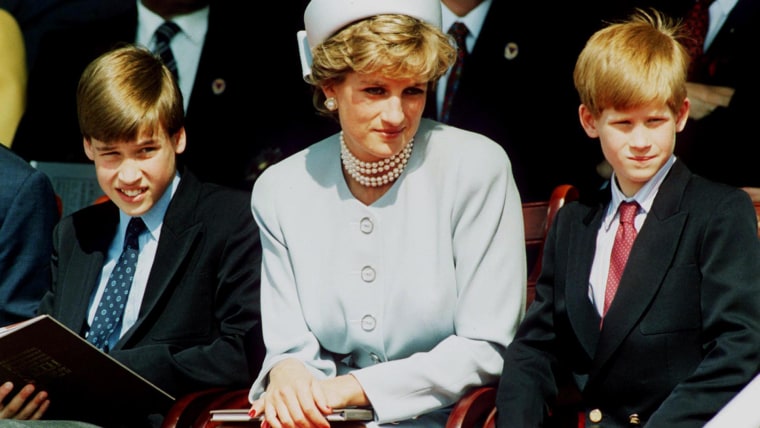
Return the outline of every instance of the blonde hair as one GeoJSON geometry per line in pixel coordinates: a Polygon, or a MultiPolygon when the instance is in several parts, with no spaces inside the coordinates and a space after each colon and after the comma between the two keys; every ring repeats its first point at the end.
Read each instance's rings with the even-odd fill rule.
{"type": "Polygon", "coordinates": [[[682,24],[653,9],[647,10],[637,9],[627,21],[612,24],[598,31],[589,39],[577,60],[573,77],[580,100],[597,118],[605,108],[613,108],[621,110],[640,107],[653,102],[665,104],[676,113],[686,97],[686,81],[690,55],[679,41],[688,36],[682,24]]]}
{"type": "Polygon", "coordinates": [[[391,14],[374,16],[349,25],[314,48],[310,82],[316,89],[314,95],[314,106],[321,112],[329,115],[334,114],[323,107],[324,96],[319,88],[342,82],[348,73],[353,72],[368,74],[380,72],[386,77],[397,79],[410,78],[425,82],[436,82],[456,60],[456,50],[448,36],[438,28],[421,20],[405,15],[391,14]]]}
{"type": "Polygon", "coordinates": [[[88,65],[80,79],[77,92],[77,109],[81,134],[87,139],[93,138],[106,142],[135,140],[143,132],[155,133],[161,126],[169,135],[173,135],[184,126],[184,112],[182,94],[172,74],[159,58],[145,48],[132,45],[125,45],[103,54],[88,65]]]}

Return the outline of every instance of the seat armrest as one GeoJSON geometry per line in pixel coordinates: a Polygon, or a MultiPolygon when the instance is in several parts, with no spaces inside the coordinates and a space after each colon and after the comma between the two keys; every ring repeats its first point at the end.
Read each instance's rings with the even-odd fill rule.
{"type": "Polygon", "coordinates": [[[483,386],[473,388],[457,401],[453,407],[446,424],[446,428],[469,428],[480,427],[486,419],[489,413],[495,406],[496,386],[483,386]]]}

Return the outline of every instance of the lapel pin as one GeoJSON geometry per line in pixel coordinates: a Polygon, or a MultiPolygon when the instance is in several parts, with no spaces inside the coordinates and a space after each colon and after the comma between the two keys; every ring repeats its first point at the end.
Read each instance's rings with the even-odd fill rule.
{"type": "Polygon", "coordinates": [[[511,60],[517,57],[518,53],[519,53],[519,49],[517,44],[513,42],[509,42],[506,46],[504,50],[504,56],[507,60],[511,60]]]}
{"type": "Polygon", "coordinates": [[[225,80],[221,78],[216,78],[212,83],[212,90],[215,95],[219,95],[223,93],[224,92],[226,88],[226,84],[225,80]]]}

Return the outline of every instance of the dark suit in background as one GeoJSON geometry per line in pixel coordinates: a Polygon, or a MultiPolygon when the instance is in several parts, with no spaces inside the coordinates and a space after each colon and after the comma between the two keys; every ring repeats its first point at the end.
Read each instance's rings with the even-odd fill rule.
{"type": "Polygon", "coordinates": [[[47,176],[33,168],[3,145],[0,146],[0,327],[27,319],[35,315],[40,300],[50,284],[50,257],[52,250],[52,230],[59,218],[55,193],[47,176]]]}
{"type": "MultiPolygon", "coordinates": [[[[760,81],[756,59],[757,44],[760,39],[760,2],[749,0],[739,0],[736,4],[705,53],[704,65],[690,81],[709,85],[733,87],[735,91],[728,107],[717,107],[712,113],[698,120],[690,118],[683,132],[679,134],[675,152],[690,168],[693,172],[716,181],[742,187],[760,187],[760,173],[758,169],[757,149],[760,145],[760,138],[755,126],[758,110],[757,101],[760,97],[760,81]]],[[[594,9],[600,13],[603,19],[616,20],[632,12],[634,7],[654,7],[674,17],[685,18],[695,0],[660,0],[638,1],[631,0],[612,2],[601,1],[594,9]]]]}
{"type": "MultiPolygon", "coordinates": [[[[509,155],[515,179],[523,201],[547,200],[556,184],[571,183],[580,188],[582,195],[595,191],[603,181],[595,172],[595,165],[603,159],[598,144],[588,141],[577,119],[579,101],[573,85],[572,74],[576,59],[592,25],[586,22],[585,15],[570,10],[571,5],[493,0],[473,49],[466,58],[450,116],[450,125],[482,133],[502,145],[509,155]]],[[[430,91],[424,117],[436,118],[435,91],[430,91]]]]}
{"type": "Polygon", "coordinates": [[[536,297],[506,354],[497,401],[499,427],[538,427],[547,407],[556,393],[556,377],[569,370],[582,395],[581,411],[601,409],[602,427],[628,427],[630,415],[637,414],[642,426],[663,427],[701,427],[756,374],[760,357],[760,262],[760,244],[757,237],[757,219],[747,193],[724,185],[708,182],[692,173],[678,160],[665,178],[633,246],[614,301],[600,330],[600,317],[589,297],[589,280],[598,233],[607,202],[592,206],[571,203],[560,210],[547,239],[542,273],[536,288],[536,297]]]}
{"type": "Polygon", "coordinates": [[[676,148],[676,154],[680,155],[694,172],[714,180],[738,186],[760,187],[760,174],[757,155],[760,144],[760,136],[757,131],[758,103],[760,96],[760,76],[755,53],[760,36],[760,2],[749,0],[739,0],[705,53],[704,65],[692,81],[711,85],[733,87],[735,91],[728,107],[717,107],[712,113],[698,120],[689,120],[676,148]],[[715,150],[716,145],[720,146],[720,150],[715,150]]]}
{"type": "MultiPolygon", "coordinates": [[[[258,231],[251,213],[249,193],[201,183],[186,170],[165,215],[156,253],[136,323],[118,342],[108,354],[177,398],[191,392],[212,387],[248,388],[258,372],[264,352],[260,321],[259,288],[261,253],[258,231]]],[[[103,264],[119,222],[119,210],[112,202],[86,207],[63,219],[55,230],[53,242],[52,287],[42,300],[39,312],[50,314],[84,337],[87,329],[87,315],[103,264]]],[[[93,408],[93,422],[108,426],[143,427],[146,415],[101,415],[93,408]]],[[[68,415],[55,403],[62,398],[51,397],[51,407],[46,416],[82,420],[84,415],[68,415]]]]}
{"type": "Polygon", "coordinates": [[[0,0],[0,7],[9,10],[14,16],[22,29],[27,56],[27,64],[31,67],[35,62],[41,39],[48,31],[69,27],[105,18],[110,15],[118,12],[134,2],[134,0],[110,0],[106,2],[99,0],[0,0]]]}
{"type": "MultiPolygon", "coordinates": [[[[287,2],[272,3],[264,18],[256,2],[240,2],[229,0],[211,0],[210,4],[208,28],[193,89],[186,112],[187,150],[178,158],[202,180],[249,190],[254,179],[265,165],[294,152],[332,129],[332,124],[314,114],[309,87],[302,81],[295,32],[303,27],[302,10],[287,2]],[[277,17],[278,24],[273,31],[258,30],[266,17],[277,17]]],[[[123,42],[134,42],[137,23],[137,0],[125,6],[124,1],[115,2],[112,11],[102,11],[90,21],[58,26],[42,35],[37,60],[30,69],[27,109],[13,142],[13,150],[28,160],[86,162],[78,126],[75,97],[77,82],[86,65],[100,54],[123,42]]]]}

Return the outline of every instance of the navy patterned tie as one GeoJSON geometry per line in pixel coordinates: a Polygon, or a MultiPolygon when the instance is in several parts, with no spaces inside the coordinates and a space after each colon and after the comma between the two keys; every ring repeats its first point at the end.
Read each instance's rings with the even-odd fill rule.
{"type": "Polygon", "coordinates": [[[124,310],[135,272],[139,251],[138,237],[146,228],[141,218],[133,217],[129,223],[125,235],[123,250],[109,278],[95,314],[87,339],[90,343],[107,352],[109,339],[117,329],[121,327],[124,310]]]}
{"type": "Polygon", "coordinates": [[[155,45],[155,52],[162,60],[172,73],[178,80],[177,64],[170,46],[170,42],[175,35],[181,31],[180,27],[172,21],[166,21],[156,30],[155,35],[156,44],[155,45]]]}
{"type": "Polygon", "coordinates": [[[457,46],[457,57],[454,65],[453,65],[448,78],[444,100],[441,111],[440,120],[445,123],[449,123],[449,117],[454,98],[459,84],[459,80],[461,75],[467,50],[465,41],[469,31],[464,23],[460,22],[456,22],[450,27],[449,32],[455,39],[457,46]]]}

